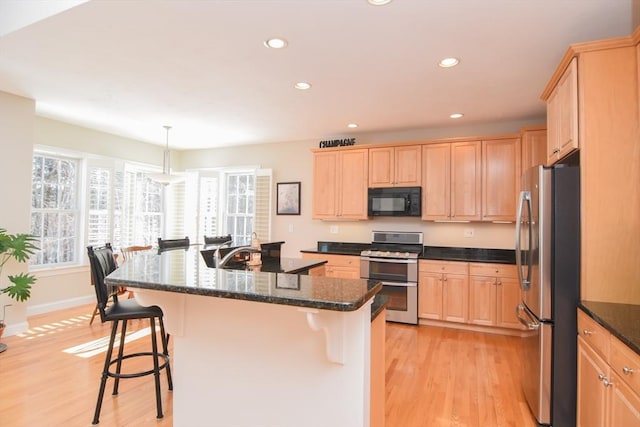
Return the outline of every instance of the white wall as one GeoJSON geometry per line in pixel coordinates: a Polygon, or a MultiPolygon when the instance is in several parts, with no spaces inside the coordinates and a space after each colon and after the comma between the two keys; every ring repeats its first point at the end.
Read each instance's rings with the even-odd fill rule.
{"type": "MultiPolygon", "coordinates": [[[[7,229],[9,233],[28,233],[30,229],[31,189],[31,171],[33,144],[33,125],[35,109],[35,104],[33,100],[5,93],[0,92],[0,192],[0,227],[7,229]]],[[[10,335],[27,329],[26,316],[26,303],[18,303],[4,295],[0,295],[0,317],[3,305],[12,304],[7,310],[5,322],[8,326],[5,334],[10,335]]],[[[10,262],[4,266],[3,274],[0,278],[0,288],[8,285],[7,275],[14,274],[27,271],[27,265],[23,263],[10,262]]]]}
{"type": "MultiPolygon", "coordinates": [[[[380,219],[364,221],[320,221],[311,219],[312,189],[313,177],[311,149],[318,147],[318,141],[295,141],[270,144],[178,152],[181,166],[186,169],[195,168],[255,165],[273,169],[274,188],[271,196],[275,202],[275,182],[301,181],[301,216],[279,216],[272,212],[272,241],[284,240],[283,255],[291,257],[298,256],[301,249],[315,248],[317,241],[371,242],[371,230],[423,231],[425,236],[425,244],[435,246],[451,246],[497,248],[510,249],[514,247],[514,226],[509,224],[461,223],[441,223],[425,222],[418,219],[380,219]],[[474,238],[464,238],[462,234],[466,228],[474,228],[474,238]],[[338,226],[338,234],[330,233],[330,226],[338,226]]],[[[521,121],[484,124],[461,127],[365,134],[357,134],[357,144],[421,141],[449,137],[482,136],[519,132],[521,126],[545,123],[544,116],[521,121]]]]}

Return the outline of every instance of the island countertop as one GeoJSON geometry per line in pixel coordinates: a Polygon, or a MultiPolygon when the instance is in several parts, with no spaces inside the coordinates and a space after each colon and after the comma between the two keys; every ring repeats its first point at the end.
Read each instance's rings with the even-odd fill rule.
{"type": "Polygon", "coordinates": [[[153,252],[143,253],[126,262],[107,277],[105,281],[108,285],[179,293],[268,303],[337,311],[355,311],[376,295],[382,288],[381,282],[373,280],[355,279],[344,279],[277,273],[208,268],[196,248],[174,250],[161,253],[153,252]]]}

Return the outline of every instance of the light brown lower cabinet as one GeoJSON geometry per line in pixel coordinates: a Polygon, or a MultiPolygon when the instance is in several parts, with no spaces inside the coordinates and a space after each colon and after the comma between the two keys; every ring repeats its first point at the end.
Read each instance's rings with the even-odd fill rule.
{"type": "Polygon", "coordinates": [[[468,321],[468,307],[469,279],[468,274],[469,264],[464,262],[436,261],[428,260],[419,260],[418,305],[418,317],[436,320],[443,320],[451,322],[464,323],[468,321]]]}
{"type": "Polygon", "coordinates": [[[515,265],[485,263],[421,260],[419,266],[418,299],[418,318],[512,329],[524,329],[518,321],[514,310],[521,300],[520,288],[515,265]]]}
{"type": "Polygon", "coordinates": [[[325,265],[310,270],[308,274],[316,276],[323,276],[336,278],[359,279],[360,277],[360,257],[358,256],[315,253],[302,253],[302,258],[317,259],[328,260],[325,265]]]}
{"type": "Polygon", "coordinates": [[[515,307],[521,302],[520,286],[517,276],[517,267],[513,265],[482,263],[470,263],[469,298],[469,322],[478,325],[518,329],[524,329],[517,319],[515,307]]]}
{"type": "Polygon", "coordinates": [[[620,341],[582,311],[578,309],[578,334],[577,427],[640,427],[640,356],[620,341]]]}

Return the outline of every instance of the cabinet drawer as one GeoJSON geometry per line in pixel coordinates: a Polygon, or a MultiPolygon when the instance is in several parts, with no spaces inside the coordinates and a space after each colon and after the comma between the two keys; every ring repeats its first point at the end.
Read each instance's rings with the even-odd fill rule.
{"type": "Polygon", "coordinates": [[[581,310],[578,310],[578,334],[597,352],[608,362],[609,357],[610,333],[585,313],[581,310]]]}
{"type": "Polygon", "coordinates": [[[469,271],[469,264],[465,262],[437,261],[429,260],[419,260],[419,272],[443,273],[458,274],[463,274],[467,275],[469,271]]]}
{"type": "Polygon", "coordinates": [[[318,254],[317,258],[324,259],[328,260],[327,266],[348,267],[357,267],[359,270],[360,260],[360,256],[340,255],[322,254],[318,254]]]}
{"type": "Polygon", "coordinates": [[[489,276],[494,277],[517,278],[517,265],[502,264],[480,263],[470,263],[469,268],[469,274],[473,276],[489,276]]]}
{"type": "Polygon", "coordinates": [[[610,364],[612,368],[636,393],[640,393],[640,356],[614,336],[611,336],[610,343],[610,364]]]}

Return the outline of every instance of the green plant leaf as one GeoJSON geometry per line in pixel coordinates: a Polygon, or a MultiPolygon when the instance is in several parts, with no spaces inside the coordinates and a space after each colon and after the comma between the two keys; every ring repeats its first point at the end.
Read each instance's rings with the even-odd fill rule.
{"type": "Polygon", "coordinates": [[[14,284],[1,290],[1,293],[6,293],[12,298],[18,301],[26,301],[30,297],[30,293],[31,287],[36,281],[36,277],[30,274],[26,273],[22,273],[12,276],[8,276],[9,280],[14,284]]]}

